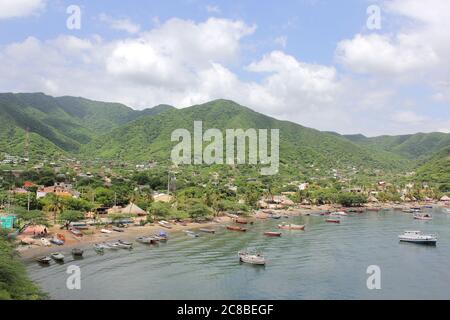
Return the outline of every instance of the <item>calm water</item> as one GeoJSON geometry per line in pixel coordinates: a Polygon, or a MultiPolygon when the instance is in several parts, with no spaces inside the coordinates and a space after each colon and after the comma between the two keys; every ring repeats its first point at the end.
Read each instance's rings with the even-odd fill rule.
{"type": "Polygon", "coordinates": [[[275,231],[279,220],[257,221],[247,233],[227,232],[222,226],[216,235],[202,234],[200,238],[191,238],[183,234],[174,234],[168,243],[152,247],[136,244],[133,251],[106,252],[102,257],[88,249],[83,260],[74,261],[69,256],[64,266],[53,263],[49,268],[30,263],[28,270],[31,276],[55,299],[450,299],[450,215],[434,209],[434,220],[430,222],[415,221],[410,214],[389,211],[377,213],[368,213],[344,218],[342,225],[326,224],[323,217],[297,217],[283,220],[307,225],[307,231],[285,231],[282,238],[268,238],[261,235],[265,231],[275,231]],[[439,234],[439,240],[436,247],[399,243],[397,236],[405,230],[417,230],[439,234]],[[247,247],[260,249],[265,255],[268,262],[266,267],[239,264],[236,252],[247,247]],[[80,265],[82,274],[82,290],[66,290],[66,267],[72,264],[80,265]],[[382,273],[382,290],[369,291],[366,286],[368,265],[379,265],[382,273]]]}

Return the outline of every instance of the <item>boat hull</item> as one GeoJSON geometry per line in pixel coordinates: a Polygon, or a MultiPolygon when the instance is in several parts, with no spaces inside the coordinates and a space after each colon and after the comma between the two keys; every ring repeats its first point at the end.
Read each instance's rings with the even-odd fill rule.
{"type": "Polygon", "coordinates": [[[242,232],[246,232],[248,230],[244,228],[238,227],[227,226],[227,230],[234,231],[242,232]]]}
{"type": "Polygon", "coordinates": [[[282,235],[282,233],[280,232],[265,232],[264,235],[270,237],[281,237],[282,235]]]}

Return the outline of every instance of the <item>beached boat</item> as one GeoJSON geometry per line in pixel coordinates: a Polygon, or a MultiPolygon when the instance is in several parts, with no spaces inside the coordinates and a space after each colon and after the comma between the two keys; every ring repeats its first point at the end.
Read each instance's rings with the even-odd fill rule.
{"type": "Polygon", "coordinates": [[[168,229],[172,229],[172,227],[169,222],[165,221],[159,221],[158,224],[163,227],[168,229]]]}
{"type": "Polygon", "coordinates": [[[334,212],[330,213],[330,216],[348,216],[348,214],[346,212],[342,211],[337,211],[339,212],[334,212]]]}
{"type": "Polygon", "coordinates": [[[115,226],[113,226],[112,229],[113,231],[122,233],[126,231],[122,228],[115,226]]]}
{"type": "Polygon", "coordinates": [[[247,229],[236,226],[227,226],[227,228],[226,226],[227,230],[234,231],[246,232],[247,230],[247,229]]]}
{"type": "Polygon", "coordinates": [[[83,235],[83,233],[79,230],[75,228],[71,228],[70,231],[71,233],[77,237],[82,237],[83,235]]]}
{"type": "Polygon", "coordinates": [[[73,250],[72,248],[72,255],[78,257],[82,257],[84,252],[82,249],[78,248],[74,248],[73,250]]]}
{"type": "Polygon", "coordinates": [[[112,233],[112,231],[107,229],[101,229],[100,231],[101,233],[110,234],[112,233]]]}
{"type": "Polygon", "coordinates": [[[305,225],[288,224],[284,223],[280,225],[278,225],[279,230],[280,229],[287,230],[305,230],[305,225]]]}
{"type": "Polygon", "coordinates": [[[40,241],[43,246],[47,247],[51,246],[51,242],[47,239],[45,238],[41,238],[40,241]]]}
{"type": "Polygon", "coordinates": [[[153,238],[157,241],[162,242],[166,242],[168,240],[168,236],[166,232],[162,231],[160,231],[160,232],[154,235],[153,234],[153,238]]]}
{"type": "Polygon", "coordinates": [[[52,252],[51,257],[56,261],[60,261],[58,262],[64,261],[65,256],[61,253],[57,252],[53,253],[52,252]]]}
{"type": "Polygon", "coordinates": [[[202,228],[198,230],[205,233],[215,234],[216,230],[214,229],[202,228]]]}
{"type": "Polygon", "coordinates": [[[238,254],[240,261],[245,263],[257,265],[265,265],[266,263],[266,261],[263,255],[259,253],[254,253],[246,251],[242,251],[238,253],[238,254]]]}
{"type": "Polygon", "coordinates": [[[186,230],[187,231],[184,231],[188,236],[196,238],[200,236],[200,235],[194,232],[186,230]]]}
{"type": "Polygon", "coordinates": [[[280,232],[265,232],[264,235],[270,237],[281,237],[282,235],[282,233],[280,232]]]}
{"type": "Polygon", "coordinates": [[[105,245],[101,244],[94,244],[94,250],[99,254],[103,254],[106,247],[105,245]]]}
{"type": "Polygon", "coordinates": [[[115,250],[121,249],[120,248],[120,247],[118,243],[116,242],[112,242],[110,243],[104,243],[104,244],[106,247],[106,249],[115,250]]]}
{"type": "Polygon", "coordinates": [[[136,240],[138,243],[147,244],[153,244],[157,243],[157,240],[156,239],[152,237],[147,237],[144,236],[136,238],[136,240]]]}
{"type": "Polygon", "coordinates": [[[428,234],[424,234],[420,231],[405,231],[404,234],[398,236],[401,242],[407,242],[421,244],[426,244],[435,245],[437,241],[437,237],[436,235],[428,234]]]}
{"type": "Polygon", "coordinates": [[[431,221],[433,218],[431,214],[427,213],[423,214],[416,214],[414,215],[414,219],[419,220],[427,221],[431,221]]]}
{"type": "Polygon", "coordinates": [[[329,223],[333,223],[340,224],[341,222],[341,220],[339,219],[334,219],[331,218],[324,220],[329,223]]]}
{"type": "Polygon", "coordinates": [[[240,224],[246,224],[250,223],[246,220],[241,218],[237,218],[239,219],[235,219],[235,223],[240,224]]]}
{"type": "Polygon", "coordinates": [[[56,245],[60,246],[64,245],[64,241],[61,240],[56,238],[54,238],[50,240],[50,242],[56,245]]]}
{"type": "Polygon", "coordinates": [[[44,256],[44,257],[37,258],[36,261],[41,264],[45,264],[48,265],[50,263],[51,259],[52,258],[48,256],[44,256]]]}
{"type": "Polygon", "coordinates": [[[126,241],[122,240],[118,240],[117,243],[118,244],[120,248],[125,249],[132,249],[133,245],[133,243],[131,242],[126,241]]]}
{"type": "Polygon", "coordinates": [[[271,218],[274,219],[280,219],[283,217],[280,215],[278,215],[274,214],[276,215],[271,215],[271,218]]]}

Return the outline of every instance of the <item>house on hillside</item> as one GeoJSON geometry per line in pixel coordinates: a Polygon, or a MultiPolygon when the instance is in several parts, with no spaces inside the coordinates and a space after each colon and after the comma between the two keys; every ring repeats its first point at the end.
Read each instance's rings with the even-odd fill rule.
{"type": "Polygon", "coordinates": [[[158,202],[169,203],[173,200],[173,196],[163,193],[157,193],[152,195],[154,202],[158,202]]]}
{"type": "Polygon", "coordinates": [[[48,194],[54,194],[58,196],[65,197],[79,198],[80,197],[80,193],[72,188],[72,186],[73,185],[64,183],[60,182],[62,183],[55,183],[54,186],[46,187],[42,187],[37,190],[37,199],[45,197],[48,194]]]}

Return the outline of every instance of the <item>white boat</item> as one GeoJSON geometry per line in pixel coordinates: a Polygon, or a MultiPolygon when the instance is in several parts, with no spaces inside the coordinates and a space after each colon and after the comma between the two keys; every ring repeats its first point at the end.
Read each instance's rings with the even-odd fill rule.
{"type": "Polygon", "coordinates": [[[428,244],[435,245],[437,241],[437,237],[436,235],[428,234],[424,234],[420,231],[405,231],[404,234],[400,235],[399,236],[400,241],[403,242],[407,242],[421,244],[428,244]]]}
{"type": "Polygon", "coordinates": [[[186,234],[187,235],[191,237],[195,237],[194,238],[201,236],[200,235],[194,232],[190,231],[184,231],[186,234]]]}
{"type": "Polygon", "coordinates": [[[50,241],[45,238],[41,238],[41,240],[40,240],[42,245],[46,247],[52,246],[51,245],[50,241]]]}
{"type": "Polygon", "coordinates": [[[330,216],[348,216],[348,214],[342,211],[338,211],[340,212],[334,212],[330,213],[330,216]]]}
{"type": "Polygon", "coordinates": [[[132,249],[133,245],[131,242],[124,241],[122,240],[118,240],[117,243],[120,248],[125,249],[132,249]]]}
{"type": "Polygon", "coordinates": [[[112,233],[112,231],[107,229],[101,229],[100,231],[101,233],[110,234],[112,233]]]}
{"type": "Polygon", "coordinates": [[[419,220],[427,221],[431,221],[433,218],[431,214],[427,213],[423,214],[424,213],[414,214],[414,219],[419,220]]]}
{"type": "Polygon", "coordinates": [[[251,253],[247,251],[241,251],[243,252],[239,252],[238,254],[240,261],[245,263],[257,265],[265,265],[266,263],[265,259],[263,255],[259,253],[251,253]]]}
{"type": "Polygon", "coordinates": [[[54,253],[52,253],[51,256],[54,260],[59,261],[64,261],[64,257],[65,258],[63,254],[58,252],[54,253]]]}
{"type": "Polygon", "coordinates": [[[96,244],[94,245],[94,249],[97,253],[101,254],[104,253],[104,249],[105,249],[108,247],[103,244],[96,244]]]}
{"type": "Polygon", "coordinates": [[[118,243],[117,242],[114,242],[110,243],[106,243],[102,244],[104,245],[106,249],[114,250],[118,250],[120,247],[118,243]]]}

